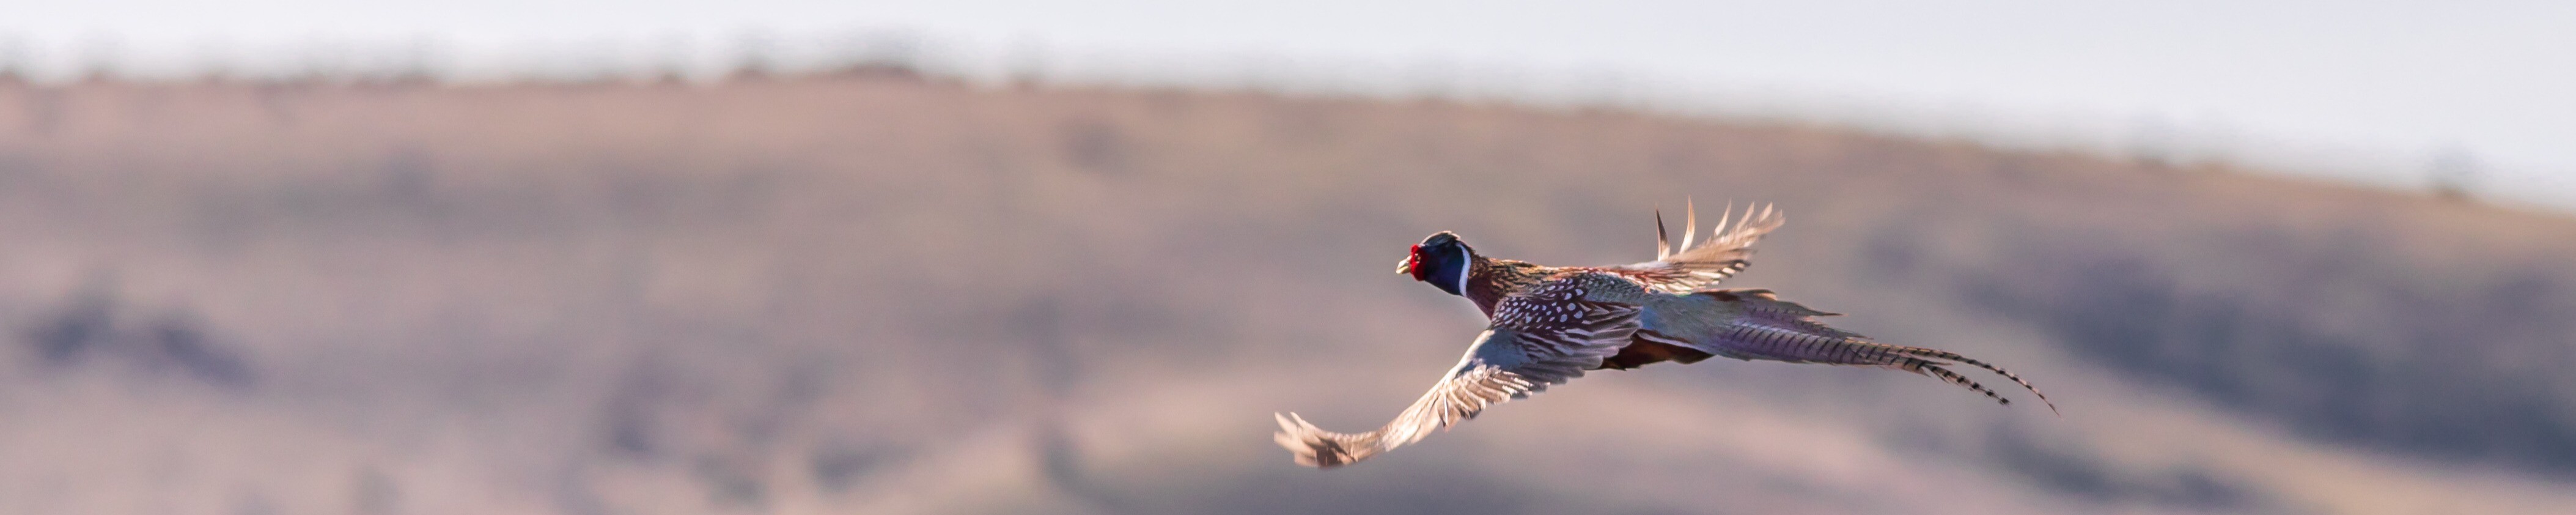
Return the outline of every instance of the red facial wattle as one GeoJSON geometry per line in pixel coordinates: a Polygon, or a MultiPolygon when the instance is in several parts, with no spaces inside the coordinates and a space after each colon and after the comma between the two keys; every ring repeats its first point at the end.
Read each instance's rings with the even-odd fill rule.
{"type": "Polygon", "coordinates": [[[1414,245],[1409,248],[1407,258],[1399,265],[1399,273],[1409,274],[1418,281],[1428,281],[1428,270],[1422,266],[1422,258],[1420,245],[1414,245]]]}

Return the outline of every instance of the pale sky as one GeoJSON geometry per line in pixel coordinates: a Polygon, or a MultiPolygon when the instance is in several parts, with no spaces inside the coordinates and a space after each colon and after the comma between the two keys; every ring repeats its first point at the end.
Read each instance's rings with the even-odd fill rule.
{"type": "Polygon", "coordinates": [[[1360,90],[1419,87],[1582,96],[1587,88],[1692,109],[1845,121],[1909,131],[2055,142],[2114,149],[2146,140],[2213,155],[2386,185],[2416,186],[2438,155],[2464,153],[2480,165],[2471,190],[2482,196],[2576,211],[2576,2],[2004,1],[1358,1],[1234,2],[1201,0],[853,2],[773,0],[718,2],[563,0],[338,1],[0,0],[0,52],[13,52],[40,73],[69,74],[81,60],[109,56],[138,68],[180,70],[214,59],[256,69],[314,61],[314,54],[436,46],[443,66],[459,74],[617,62],[649,63],[680,48],[702,60],[722,58],[750,32],[816,40],[845,40],[856,30],[895,30],[920,35],[936,57],[972,74],[1038,63],[1055,72],[1141,82],[1318,81],[1360,90]]]}

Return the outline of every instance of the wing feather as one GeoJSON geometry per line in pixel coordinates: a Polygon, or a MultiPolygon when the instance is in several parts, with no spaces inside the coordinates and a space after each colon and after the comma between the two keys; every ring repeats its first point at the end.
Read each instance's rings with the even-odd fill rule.
{"type": "Polygon", "coordinates": [[[1579,288],[1532,288],[1532,294],[1510,296],[1497,305],[1496,324],[1479,336],[1459,362],[1424,394],[1384,426],[1366,433],[1341,433],[1323,430],[1292,413],[1274,416],[1282,429],[1273,439],[1292,452],[1298,464],[1327,468],[1350,464],[1411,443],[1472,418],[1493,405],[1525,397],[1582,375],[1585,370],[1596,368],[1630,340],[1637,329],[1637,305],[1585,301],[1579,288]]]}
{"type": "Polygon", "coordinates": [[[1670,293],[1686,293],[1711,287],[1749,266],[1752,245],[1764,235],[1782,225],[1785,218],[1772,205],[1747,206],[1739,219],[1731,205],[1714,228],[1708,240],[1695,242],[1695,210],[1688,209],[1684,240],[1679,248],[1669,248],[1659,212],[1657,216],[1658,236],[1657,259],[1653,261],[1601,268],[1639,282],[1656,291],[1670,293]]]}

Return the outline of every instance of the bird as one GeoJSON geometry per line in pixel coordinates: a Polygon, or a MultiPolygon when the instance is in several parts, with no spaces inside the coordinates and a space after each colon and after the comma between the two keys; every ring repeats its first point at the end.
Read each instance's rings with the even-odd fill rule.
{"type": "Polygon", "coordinates": [[[1998,366],[1943,350],[1881,343],[1864,336],[1826,326],[1814,317],[1838,315],[1780,299],[1768,289],[1717,289],[1716,285],[1748,267],[1753,243],[1785,222],[1780,210],[1748,205],[1739,219],[1730,205],[1706,241],[1695,241],[1697,213],[1687,206],[1683,242],[1671,246],[1660,211],[1656,210],[1657,250],[1654,261],[1614,266],[1549,266],[1481,255],[1453,232],[1437,232],[1409,249],[1397,272],[1474,303],[1490,320],[1457,364],[1444,373],[1431,389],[1381,428],[1359,434],[1324,431],[1295,413],[1273,414],[1280,428],[1273,440],[1291,451],[1296,464],[1321,468],[1342,467],[1412,443],[1477,416],[1490,406],[1528,397],[1597,369],[1631,369],[1666,361],[1689,364],[1713,357],[1885,368],[1924,375],[1969,389],[2008,407],[2010,399],[1946,367],[1963,364],[1993,372],[2024,387],[2057,414],[2056,406],[2031,383],[1998,366]]]}

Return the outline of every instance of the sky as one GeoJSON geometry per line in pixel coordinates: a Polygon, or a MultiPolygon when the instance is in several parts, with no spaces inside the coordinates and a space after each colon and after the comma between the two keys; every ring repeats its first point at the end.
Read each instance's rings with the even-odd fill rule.
{"type": "Polygon", "coordinates": [[[1203,84],[1303,83],[1318,89],[1382,94],[1421,91],[1534,99],[1614,101],[1680,110],[1844,122],[1896,131],[2031,145],[2235,161],[2392,187],[2422,188],[2438,166],[2461,170],[2471,194],[2501,202],[2576,211],[2576,40],[2576,2],[2036,1],[1349,1],[1245,2],[1197,0],[850,2],[767,0],[716,2],[577,0],[467,0],[378,2],[319,0],[12,2],[0,0],[0,55],[42,76],[68,76],[91,60],[176,75],[214,61],[249,70],[380,55],[427,55],[454,76],[495,76],[683,60],[705,69],[761,40],[785,54],[899,39],[961,74],[992,77],[1021,69],[1123,82],[1203,84]]]}

